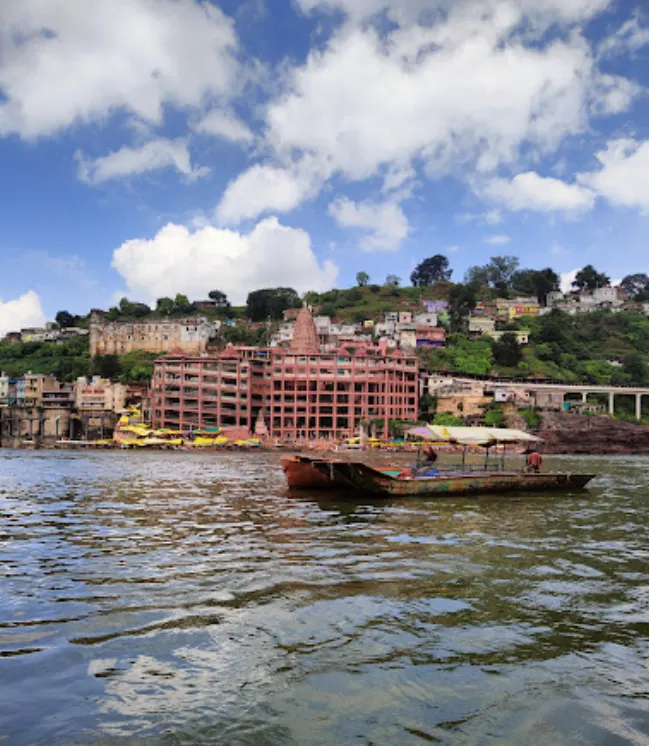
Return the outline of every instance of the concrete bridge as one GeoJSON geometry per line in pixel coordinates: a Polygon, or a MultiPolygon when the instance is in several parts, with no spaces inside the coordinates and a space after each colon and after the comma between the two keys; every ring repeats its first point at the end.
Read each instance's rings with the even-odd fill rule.
{"type": "Polygon", "coordinates": [[[612,386],[584,384],[569,384],[528,382],[516,380],[475,378],[449,375],[453,379],[459,382],[473,383],[482,382],[486,391],[512,391],[527,392],[535,396],[535,400],[539,398],[536,394],[557,395],[561,397],[561,405],[563,405],[566,394],[579,394],[582,398],[582,403],[586,403],[589,394],[602,394],[608,396],[608,409],[610,416],[615,414],[615,396],[635,396],[635,411],[636,419],[640,420],[642,415],[642,397],[649,396],[649,388],[628,386],[612,386]]]}

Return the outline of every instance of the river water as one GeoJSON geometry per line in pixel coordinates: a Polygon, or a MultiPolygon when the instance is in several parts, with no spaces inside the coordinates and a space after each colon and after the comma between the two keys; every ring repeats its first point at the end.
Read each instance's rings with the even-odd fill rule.
{"type": "Polygon", "coordinates": [[[0,746],[251,744],[273,746],[285,744],[649,744],[649,458],[554,459],[564,470],[598,472],[594,486],[584,494],[375,502],[288,496],[277,456],[262,454],[0,452],[0,746]]]}

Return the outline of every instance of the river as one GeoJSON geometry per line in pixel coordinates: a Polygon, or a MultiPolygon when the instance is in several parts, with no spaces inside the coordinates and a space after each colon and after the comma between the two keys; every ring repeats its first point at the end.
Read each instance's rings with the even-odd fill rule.
{"type": "Polygon", "coordinates": [[[277,456],[270,454],[0,452],[0,746],[247,744],[252,746],[370,744],[649,744],[649,458],[554,458],[562,470],[598,472],[600,476],[584,494],[353,502],[308,495],[294,500],[287,495],[277,456]]]}

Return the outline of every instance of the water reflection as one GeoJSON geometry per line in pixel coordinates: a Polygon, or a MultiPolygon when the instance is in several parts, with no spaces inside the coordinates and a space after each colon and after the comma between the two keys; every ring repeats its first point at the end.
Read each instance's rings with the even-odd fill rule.
{"type": "MultiPolygon", "coordinates": [[[[645,517],[648,459],[589,459],[585,468],[603,475],[588,494],[477,499],[349,501],[348,495],[289,497],[275,456],[156,454],[22,454],[0,453],[0,558],[3,575],[0,620],[0,732],[12,744],[161,744],[522,743],[649,743],[649,531],[645,517]]],[[[564,459],[562,467],[577,471],[580,462],[564,459]]]]}

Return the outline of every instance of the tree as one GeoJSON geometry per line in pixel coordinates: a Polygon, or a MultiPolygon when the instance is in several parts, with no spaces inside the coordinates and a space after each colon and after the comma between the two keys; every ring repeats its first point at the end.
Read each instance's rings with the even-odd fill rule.
{"type": "Polygon", "coordinates": [[[92,359],[91,373],[111,380],[116,379],[121,370],[120,359],[115,355],[106,355],[92,359]]]}
{"type": "Polygon", "coordinates": [[[574,288],[580,291],[593,291],[599,288],[605,287],[610,284],[610,279],[606,274],[598,272],[590,263],[578,272],[572,284],[574,288]]]}
{"type": "Polygon", "coordinates": [[[542,305],[546,305],[547,301],[547,297],[550,292],[558,291],[560,287],[560,279],[556,272],[550,268],[546,268],[541,270],[525,269],[517,271],[512,275],[511,282],[512,288],[519,293],[536,297],[542,305]]]}
{"type": "Polygon", "coordinates": [[[156,311],[160,314],[165,316],[169,316],[173,313],[174,309],[174,302],[172,298],[166,297],[162,297],[156,300],[156,311]]]}
{"type": "Polygon", "coordinates": [[[489,285],[489,273],[487,264],[484,266],[473,266],[469,268],[465,274],[464,281],[464,285],[470,285],[476,288],[480,288],[489,285]]]}
{"type": "Polygon", "coordinates": [[[450,290],[449,294],[450,316],[450,321],[451,331],[455,332],[465,330],[467,319],[475,307],[477,302],[475,285],[467,284],[456,284],[450,290]]]}
{"type": "Polygon", "coordinates": [[[362,301],[363,297],[361,290],[357,287],[352,287],[341,294],[340,307],[344,307],[358,303],[362,301]]]}
{"type": "Polygon", "coordinates": [[[67,328],[71,327],[75,325],[76,317],[69,313],[68,311],[62,310],[57,313],[55,319],[56,322],[60,328],[67,328]]]}
{"type": "Polygon", "coordinates": [[[498,407],[493,407],[487,411],[485,415],[485,426],[495,428],[500,428],[504,426],[505,422],[505,415],[502,409],[498,407]]]}
{"type": "Polygon", "coordinates": [[[502,295],[506,295],[508,290],[511,286],[512,278],[519,265],[519,261],[517,257],[511,256],[497,256],[491,258],[488,267],[488,273],[490,284],[502,295]]]}
{"type": "Polygon", "coordinates": [[[426,259],[416,266],[410,277],[413,286],[420,287],[431,285],[437,281],[450,281],[453,272],[449,268],[449,260],[440,253],[426,259]]]}
{"type": "Polygon", "coordinates": [[[120,300],[118,305],[119,311],[122,316],[129,316],[133,315],[133,309],[135,304],[131,303],[126,297],[122,297],[120,300]]]}
{"type": "Polygon", "coordinates": [[[388,274],[385,281],[385,286],[397,288],[401,282],[401,278],[393,274],[388,274]]]}
{"type": "Polygon", "coordinates": [[[630,384],[638,386],[644,386],[647,382],[647,367],[641,356],[636,353],[630,353],[623,361],[623,371],[630,384]]]}
{"type": "Polygon", "coordinates": [[[356,276],[356,280],[359,287],[366,287],[369,281],[370,277],[367,273],[363,271],[359,271],[356,276]]]}
{"type": "Polygon", "coordinates": [[[228,300],[227,295],[223,292],[219,290],[213,290],[208,293],[208,297],[215,302],[216,308],[224,310],[229,308],[230,304],[228,300]]]}
{"type": "Polygon", "coordinates": [[[482,266],[476,266],[469,268],[465,276],[465,283],[474,285],[477,287],[487,285],[497,291],[499,295],[506,296],[511,286],[513,276],[517,269],[519,264],[518,258],[513,256],[496,256],[491,258],[489,264],[482,266]]]}
{"type": "Polygon", "coordinates": [[[131,306],[131,314],[136,318],[143,318],[151,314],[151,309],[148,305],[141,303],[132,303],[131,306]]]}
{"type": "Polygon", "coordinates": [[[187,296],[179,293],[175,296],[174,303],[174,312],[178,314],[185,314],[192,313],[195,309],[194,305],[190,302],[187,296]]]}
{"type": "Polygon", "coordinates": [[[649,276],[644,273],[638,273],[636,274],[625,276],[620,285],[632,298],[642,301],[649,299],[649,276]]]}
{"type": "Polygon", "coordinates": [[[521,349],[514,334],[510,333],[506,333],[498,340],[492,340],[492,347],[495,364],[507,367],[516,367],[522,361],[523,357],[521,349]]]}
{"type": "Polygon", "coordinates": [[[299,308],[300,304],[300,299],[296,291],[291,288],[280,287],[276,288],[269,288],[257,290],[250,293],[247,298],[247,304],[246,313],[249,319],[253,321],[264,321],[270,318],[274,320],[280,320],[284,311],[291,308],[299,308]]]}

